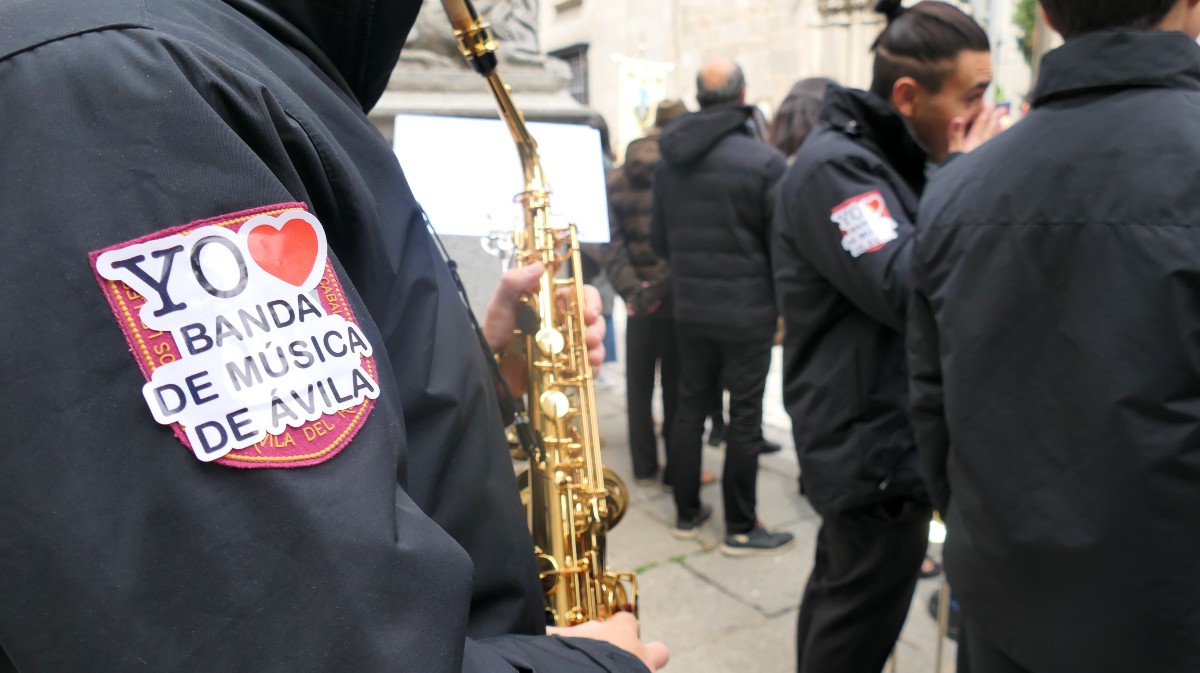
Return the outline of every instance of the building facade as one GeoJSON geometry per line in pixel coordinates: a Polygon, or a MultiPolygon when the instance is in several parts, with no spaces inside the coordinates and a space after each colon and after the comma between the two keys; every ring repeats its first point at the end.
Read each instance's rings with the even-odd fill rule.
{"type": "MultiPolygon", "coordinates": [[[[748,101],[760,105],[769,116],[797,79],[824,75],[848,86],[864,88],[871,82],[871,43],[885,24],[882,16],[872,11],[872,0],[545,0],[540,6],[540,30],[543,49],[569,62],[572,72],[571,94],[607,119],[618,154],[653,121],[654,105],[664,97],[682,98],[695,110],[695,73],[702,63],[711,56],[726,55],[737,61],[746,72],[748,101]]],[[[1018,49],[1016,29],[1012,22],[1013,0],[961,0],[957,3],[980,20],[992,36],[998,86],[993,91],[1017,106],[1029,86],[1029,69],[1018,49]]]]}

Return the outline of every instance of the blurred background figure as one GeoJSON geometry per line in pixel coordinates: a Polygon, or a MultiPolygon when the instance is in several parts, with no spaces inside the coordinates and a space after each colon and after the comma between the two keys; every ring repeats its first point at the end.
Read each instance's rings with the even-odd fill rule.
{"type": "MultiPolygon", "coordinates": [[[[654,171],[661,158],[659,139],[661,132],[672,120],[688,111],[682,100],[668,99],[658,105],[654,123],[645,136],[631,142],[625,151],[625,163],[608,174],[611,237],[606,256],[606,271],[612,285],[625,302],[628,315],[626,326],[626,375],[629,442],[635,479],[643,486],[655,484],[660,474],[659,452],[652,411],[656,371],[661,382],[663,409],[662,435],[665,446],[668,442],[678,403],[679,358],[675,343],[675,323],[672,313],[669,266],[653,249],[649,239],[654,171]]],[[[661,467],[663,484],[670,484],[669,464],[661,467]]],[[[701,483],[712,483],[717,477],[710,471],[704,471],[701,483]]]]}
{"type": "Polygon", "coordinates": [[[824,99],[829,87],[836,84],[832,79],[820,77],[798,80],[781,103],[769,127],[767,141],[782,152],[791,161],[809,134],[817,126],[824,99]]]}

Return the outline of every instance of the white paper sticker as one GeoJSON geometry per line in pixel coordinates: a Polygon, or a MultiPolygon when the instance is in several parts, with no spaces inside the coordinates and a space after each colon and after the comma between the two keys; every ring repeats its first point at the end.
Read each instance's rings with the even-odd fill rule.
{"type": "Polygon", "coordinates": [[[107,251],[98,256],[95,267],[102,278],[122,282],[146,298],[137,315],[148,328],[172,334],[181,357],[154,370],[142,392],[156,421],[163,424],[180,423],[197,458],[209,462],[285,431],[378,397],[380,388],[362,364],[374,351],[360,328],[340,315],[327,313],[318,296],[318,286],[326,270],[327,246],[323,228],[314,216],[300,210],[290,210],[278,216],[260,215],[246,221],[236,233],[222,226],[208,226],[107,251]]]}
{"type": "Polygon", "coordinates": [[[896,239],[898,224],[891,216],[881,192],[876,190],[848,199],[832,211],[831,220],[838,225],[842,233],[842,247],[854,258],[877,251],[896,239]]]}

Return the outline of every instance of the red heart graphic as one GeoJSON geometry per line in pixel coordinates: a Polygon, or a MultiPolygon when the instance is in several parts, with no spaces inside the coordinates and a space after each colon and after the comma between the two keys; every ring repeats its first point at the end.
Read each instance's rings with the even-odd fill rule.
{"type": "Polygon", "coordinates": [[[279,229],[264,225],[256,227],[248,233],[247,243],[250,254],[259,267],[268,273],[286,282],[296,286],[302,286],[313,270],[318,254],[318,238],[312,224],[302,219],[291,219],[279,229]]]}

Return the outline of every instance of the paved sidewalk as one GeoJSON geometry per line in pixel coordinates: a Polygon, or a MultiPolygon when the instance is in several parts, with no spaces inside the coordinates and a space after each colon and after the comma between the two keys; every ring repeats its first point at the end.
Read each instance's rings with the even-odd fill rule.
{"type": "MultiPolygon", "coordinates": [[[[641,594],[642,635],[647,639],[665,641],[671,649],[672,661],[667,670],[679,673],[790,673],[795,670],[795,625],[800,595],[810,571],[819,518],[798,493],[798,465],[790,434],[790,424],[781,402],[780,351],[777,347],[765,397],[764,435],[784,446],[784,451],[761,458],[758,485],[758,515],[768,526],[789,531],[797,535],[797,545],[775,556],[732,559],[717,550],[722,534],[720,484],[704,487],[701,497],[715,508],[714,516],[695,540],[679,540],[669,533],[675,522],[672,497],[660,487],[637,487],[632,477],[627,441],[623,363],[606,364],[597,394],[605,463],[624,479],[631,493],[631,507],[625,518],[609,535],[609,561],[614,569],[637,570],[641,594]]],[[[933,673],[936,648],[936,627],[924,607],[939,581],[922,579],[897,650],[897,673],[933,673]]],[[[705,447],[704,465],[720,474],[724,451],[705,447]]],[[[943,672],[953,672],[954,644],[948,640],[943,672]]],[[[617,342],[623,344],[623,321],[617,319],[617,342]]]]}

